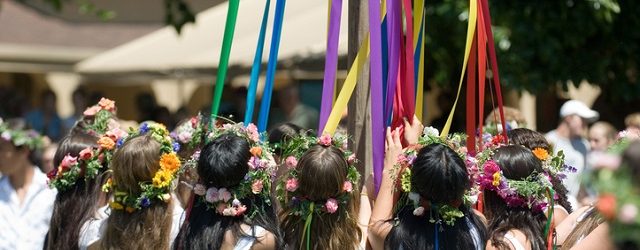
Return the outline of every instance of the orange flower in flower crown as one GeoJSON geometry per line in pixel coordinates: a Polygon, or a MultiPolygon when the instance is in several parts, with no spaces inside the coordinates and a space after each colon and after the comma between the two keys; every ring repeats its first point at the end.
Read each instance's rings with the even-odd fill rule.
{"type": "Polygon", "coordinates": [[[110,111],[114,111],[115,109],[115,102],[109,99],[105,98],[101,98],[101,99],[98,104],[101,108],[110,111]]]}
{"type": "Polygon", "coordinates": [[[262,155],[262,149],[259,147],[252,147],[250,150],[250,151],[253,156],[257,156],[258,157],[262,155]]]}
{"type": "Polygon", "coordinates": [[[97,142],[100,147],[107,150],[111,150],[115,147],[115,143],[110,137],[104,136],[103,136],[97,142]]]}
{"type": "Polygon", "coordinates": [[[542,148],[536,147],[532,152],[539,160],[543,161],[547,160],[550,156],[547,150],[546,150],[542,148]]]}
{"type": "Polygon", "coordinates": [[[605,193],[607,194],[601,194],[598,201],[596,205],[597,210],[606,218],[610,220],[616,217],[616,198],[613,194],[609,193],[605,193]]]}
{"type": "Polygon", "coordinates": [[[171,173],[173,173],[179,169],[181,165],[181,163],[176,153],[170,153],[168,154],[163,154],[161,157],[160,161],[160,165],[161,169],[165,170],[171,173]]]}

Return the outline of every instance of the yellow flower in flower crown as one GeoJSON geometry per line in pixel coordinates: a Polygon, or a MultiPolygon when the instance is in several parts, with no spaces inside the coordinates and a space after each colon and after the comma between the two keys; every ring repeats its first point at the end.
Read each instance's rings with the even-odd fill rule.
{"type": "Polygon", "coordinates": [[[169,186],[169,185],[173,179],[173,176],[171,172],[163,170],[159,170],[155,175],[152,181],[153,182],[153,186],[156,187],[160,188],[169,186]]]}
{"type": "Polygon", "coordinates": [[[177,155],[178,154],[171,152],[173,153],[166,154],[166,153],[161,156],[160,161],[160,165],[161,169],[167,171],[171,173],[175,173],[179,168],[181,165],[181,163],[177,155]]]}
{"type": "Polygon", "coordinates": [[[499,186],[501,178],[501,172],[495,172],[493,175],[493,180],[492,185],[497,187],[498,186],[499,186]]]}
{"type": "Polygon", "coordinates": [[[548,151],[542,148],[535,148],[532,152],[539,160],[544,161],[548,159],[549,158],[549,154],[548,151]]]}
{"type": "Polygon", "coordinates": [[[110,207],[115,210],[122,210],[124,208],[122,204],[121,204],[117,202],[113,201],[109,203],[110,207]]]}

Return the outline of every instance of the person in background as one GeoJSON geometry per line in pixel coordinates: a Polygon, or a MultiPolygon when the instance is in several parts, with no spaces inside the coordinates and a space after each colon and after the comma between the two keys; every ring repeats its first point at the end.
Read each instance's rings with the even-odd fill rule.
{"type": "Polygon", "coordinates": [[[74,113],[68,117],[63,120],[65,129],[65,131],[70,131],[73,126],[74,126],[76,122],[82,118],[83,114],[87,107],[87,94],[83,87],[78,87],[72,94],[72,100],[74,108],[74,113]]]}
{"type": "Polygon", "coordinates": [[[54,200],[56,192],[47,187],[47,176],[38,169],[33,159],[34,152],[38,151],[42,145],[42,138],[35,131],[25,129],[25,122],[21,120],[13,120],[4,122],[0,118],[0,173],[4,176],[0,177],[0,249],[42,249],[46,233],[48,229],[54,200]]]}
{"type": "Polygon", "coordinates": [[[577,100],[569,100],[563,104],[560,110],[561,121],[557,128],[547,133],[545,136],[553,148],[555,153],[561,150],[564,152],[566,164],[576,169],[575,173],[569,173],[564,181],[564,184],[568,191],[568,198],[573,208],[576,209],[580,207],[578,203],[577,198],[580,188],[580,176],[586,167],[587,161],[587,154],[589,151],[589,143],[585,138],[587,131],[587,123],[594,122],[599,119],[599,113],[591,109],[581,102],[577,100]]]}
{"type": "Polygon", "coordinates": [[[626,115],[625,122],[626,130],[630,133],[635,133],[635,134],[640,136],[640,112],[636,113],[633,113],[627,116],[626,115]]]}
{"type": "Polygon", "coordinates": [[[59,144],[55,143],[49,143],[44,149],[42,155],[42,157],[40,169],[43,173],[49,173],[55,167],[54,162],[54,157],[59,144]]]}
{"type": "MultiPolygon", "coordinates": [[[[514,129],[521,128],[526,128],[527,124],[524,115],[518,109],[510,107],[505,106],[503,109],[506,126],[507,131],[514,129]]],[[[485,122],[485,131],[493,135],[497,134],[502,132],[502,128],[499,110],[500,109],[496,108],[487,115],[485,122]]]]}
{"type": "Polygon", "coordinates": [[[296,84],[291,84],[278,91],[277,96],[279,107],[283,110],[285,117],[285,121],[289,122],[301,127],[305,128],[314,129],[318,127],[319,115],[318,111],[302,103],[300,99],[299,86],[296,84]]]}
{"type": "Polygon", "coordinates": [[[39,109],[35,109],[29,112],[25,115],[27,123],[30,127],[37,131],[44,136],[48,136],[52,141],[56,142],[61,139],[64,134],[64,125],[57,113],[56,106],[57,99],[55,94],[52,90],[47,90],[42,93],[40,98],[41,104],[39,109]]]}
{"type": "Polygon", "coordinates": [[[606,151],[609,146],[616,142],[617,130],[609,122],[600,121],[593,124],[589,130],[588,138],[590,145],[592,151],[599,151],[601,152],[606,151]]]}

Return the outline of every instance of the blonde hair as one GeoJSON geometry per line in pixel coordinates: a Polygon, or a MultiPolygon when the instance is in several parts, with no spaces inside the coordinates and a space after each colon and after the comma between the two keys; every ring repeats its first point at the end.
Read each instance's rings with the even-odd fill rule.
{"type": "MultiPolygon", "coordinates": [[[[170,245],[170,233],[172,222],[172,205],[170,201],[166,203],[154,203],[149,207],[134,211],[130,213],[124,210],[111,209],[111,214],[107,220],[105,233],[101,241],[101,248],[106,249],[168,249],[170,245]]],[[[131,194],[141,194],[140,182],[151,182],[154,175],[160,168],[159,164],[160,154],[160,144],[148,134],[129,139],[120,149],[115,151],[111,164],[113,172],[113,181],[116,186],[116,192],[125,192],[131,194]]]]}
{"type": "Polygon", "coordinates": [[[625,119],[625,125],[628,127],[636,127],[640,128],[640,113],[634,113],[627,115],[625,119]]]}
{"type": "MultiPolygon", "coordinates": [[[[306,215],[294,215],[289,206],[285,206],[281,212],[281,227],[285,235],[285,243],[292,249],[303,249],[308,243],[311,249],[345,249],[356,246],[360,241],[362,234],[357,222],[358,200],[356,196],[359,192],[355,186],[351,193],[345,208],[338,209],[336,213],[313,213],[310,228],[310,243],[303,238],[306,215]]],[[[347,163],[341,150],[333,146],[327,147],[319,145],[314,145],[300,159],[298,166],[299,189],[301,194],[313,201],[324,202],[330,197],[334,197],[343,191],[343,184],[347,179],[347,163]]]]}
{"type": "MultiPolygon", "coordinates": [[[[503,110],[505,118],[505,122],[510,123],[508,122],[514,121],[518,124],[518,128],[526,128],[526,120],[524,116],[521,111],[515,108],[504,106],[503,110]]],[[[495,108],[488,114],[485,120],[485,125],[500,123],[499,109],[495,108]]]]}

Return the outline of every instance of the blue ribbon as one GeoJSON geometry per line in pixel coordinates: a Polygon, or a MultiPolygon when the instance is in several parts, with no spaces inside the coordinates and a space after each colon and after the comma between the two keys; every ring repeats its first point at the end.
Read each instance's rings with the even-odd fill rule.
{"type": "Polygon", "coordinates": [[[258,82],[260,73],[260,69],[262,62],[264,43],[269,11],[270,4],[270,0],[267,0],[265,7],[261,24],[261,27],[257,44],[256,52],[253,63],[252,67],[251,74],[247,96],[244,123],[245,126],[252,122],[258,82]]]}
{"type": "Polygon", "coordinates": [[[276,5],[275,16],[269,58],[267,66],[266,81],[260,108],[258,123],[258,128],[259,132],[265,132],[266,130],[268,119],[273,89],[278,53],[280,42],[284,12],[285,4],[286,0],[277,0],[276,5]]]}

